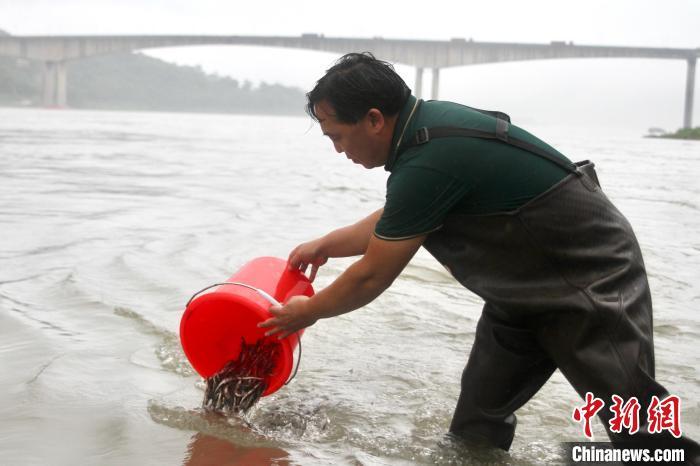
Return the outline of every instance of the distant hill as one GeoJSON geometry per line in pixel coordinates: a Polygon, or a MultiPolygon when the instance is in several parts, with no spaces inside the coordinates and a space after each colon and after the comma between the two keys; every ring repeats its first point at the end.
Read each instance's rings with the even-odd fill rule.
{"type": "MultiPolygon", "coordinates": [[[[126,53],[94,57],[68,62],[68,103],[71,108],[228,113],[277,114],[303,114],[305,95],[301,89],[274,84],[263,83],[254,88],[248,81],[242,83],[232,78],[208,74],[198,67],[176,65],[138,53],[126,53]]],[[[42,63],[20,59],[0,57],[0,105],[11,106],[41,106],[42,63]]]]}

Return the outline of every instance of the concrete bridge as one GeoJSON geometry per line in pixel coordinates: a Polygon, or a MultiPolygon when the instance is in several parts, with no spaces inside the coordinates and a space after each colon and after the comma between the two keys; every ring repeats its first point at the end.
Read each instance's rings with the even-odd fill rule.
{"type": "Polygon", "coordinates": [[[386,39],[379,37],[369,39],[355,38],[336,38],[315,34],[304,34],[300,36],[210,36],[186,35],[62,36],[0,36],[0,55],[43,61],[45,65],[43,99],[45,105],[62,107],[67,104],[66,85],[66,62],[96,55],[156,48],[202,45],[246,45],[316,50],[341,54],[353,51],[369,51],[379,58],[392,62],[414,66],[416,70],[414,89],[419,96],[422,88],[424,69],[432,69],[432,98],[437,98],[439,90],[439,73],[441,68],[487,63],[533,60],[573,58],[647,58],[685,60],[687,65],[683,127],[691,127],[692,120],[696,62],[700,52],[700,48],[692,49],[574,45],[570,42],[554,41],[548,44],[498,43],[456,39],[445,41],[386,39]]]}

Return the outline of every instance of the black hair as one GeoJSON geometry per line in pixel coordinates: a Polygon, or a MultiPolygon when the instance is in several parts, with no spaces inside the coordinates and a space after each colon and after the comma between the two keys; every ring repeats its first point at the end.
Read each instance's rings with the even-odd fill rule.
{"type": "Polygon", "coordinates": [[[306,95],[307,99],[306,111],[314,120],[319,121],[314,108],[318,102],[325,100],[331,105],[336,113],[336,117],[340,122],[354,124],[363,118],[371,108],[378,108],[385,116],[392,116],[398,114],[409,96],[411,91],[403,80],[395,71],[390,63],[377,59],[369,52],[349,53],[339,58],[336,62],[306,95]]]}

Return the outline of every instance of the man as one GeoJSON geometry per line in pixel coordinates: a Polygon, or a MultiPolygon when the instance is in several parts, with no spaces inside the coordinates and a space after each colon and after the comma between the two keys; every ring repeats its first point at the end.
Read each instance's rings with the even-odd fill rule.
{"type": "MultiPolygon", "coordinates": [[[[298,246],[289,255],[289,266],[304,271],[311,265],[310,279],[332,257],[362,256],[331,284],[311,298],[297,296],[281,307],[271,307],[272,317],[260,325],[283,338],[324,318],[336,316],[365,306],[387,289],[422,245],[460,281],[485,301],[471,353],[462,378],[462,388],[450,429],[454,435],[508,450],[513,439],[516,423],[515,412],[534,395],[558,367],[583,398],[588,391],[610,404],[613,393],[626,400],[636,396],[645,410],[653,394],[663,399],[668,392],[655,381],[651,300],[641,252],[629,223],[602,193],[592,163],[574,164],[553,148],[509,122],[507,114],[487,112],[448,102],[417,100],[391,66],[367,53],[341,57],[308,95],[307,109],[340,154],[367,168],[384,167],[389,173],[385,206],[360,221],[298,246]]],[[[615,443],[633,440],[650,448],[669,436],[647,434],[644,416],[640,416],[641,426],[635,437],[607,432],[615,443]]],[[[607,408],[598,412],[607,428],[611,413],[607,408]]],[[[676,444],[696,446],[691,440],[681,439],[676,444]]]]}

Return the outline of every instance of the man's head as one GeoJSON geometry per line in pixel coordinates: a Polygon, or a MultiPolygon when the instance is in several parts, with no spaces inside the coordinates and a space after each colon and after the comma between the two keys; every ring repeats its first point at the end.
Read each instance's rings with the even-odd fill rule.
{"type": "Polygon", "coordinates": [[[398,114],[410,94],[410,89],[389,63],[375,59],[369,52],[347,54],[340,58],[317,83],[313,90],[307,94],[307,113],[319,123],[323,131],[332,141],[337,152],[343,153],[354,162],[370,168],[384,165],[388,157],[394,128],[398,114]]]}

